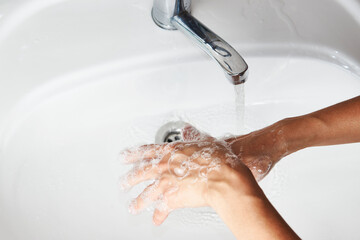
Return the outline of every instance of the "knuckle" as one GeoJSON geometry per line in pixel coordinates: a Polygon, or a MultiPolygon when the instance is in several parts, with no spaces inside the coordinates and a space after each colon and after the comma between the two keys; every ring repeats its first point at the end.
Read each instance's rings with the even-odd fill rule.
{"type": "Polygon", "coordinates": [[[162,176],[162,177],[159,182],[159,186],[162,187],[168,186],[170,182],[170,179],[166,176],[162,176]]]}
{"type": "Polygon", "coordinates": [[[158,165],[158,166],[161,171],[165,171],[168,167],[168,165],[167,161],[161,161],[158,165]]]}
{"type": "Polygon", "coordinates": [[[174,187],[175,183],[174,182],[169,176],[166,175],[164,176],[160,179],[159,186],[161,189],[165,190],[172,189],[170,188],[174,187]]]}

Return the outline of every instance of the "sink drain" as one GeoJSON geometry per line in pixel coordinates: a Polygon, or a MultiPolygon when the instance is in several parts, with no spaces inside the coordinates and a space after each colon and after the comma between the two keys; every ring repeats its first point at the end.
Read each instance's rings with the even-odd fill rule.
{"type": "Polygon", "coordinates": [[[185,122],[179,121],[175,121],[177,122],[170,122],[162,126],[158,131],[155,138],[155,143],[158,144],[168,143],[180,141],[183,141],[182,130],[187,124],[185,122]]]}

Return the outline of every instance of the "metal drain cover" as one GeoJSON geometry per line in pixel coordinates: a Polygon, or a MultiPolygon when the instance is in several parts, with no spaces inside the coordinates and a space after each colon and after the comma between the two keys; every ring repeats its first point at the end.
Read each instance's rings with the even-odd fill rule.
{"type": "Polygon", "coordinates": [[[188,124],[182,121],[177,121],[175,122],[170,122],[162,126],[158,131],[155,137],[155,143],[158,144],[169,143],[179,141],[183,141],[182,129],[188,124]]]}

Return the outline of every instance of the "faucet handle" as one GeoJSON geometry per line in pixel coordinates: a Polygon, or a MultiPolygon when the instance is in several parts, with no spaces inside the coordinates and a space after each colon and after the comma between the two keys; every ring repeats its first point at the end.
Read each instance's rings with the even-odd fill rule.
{"type": "Polygon", "coordinates": [[[169,30],[177,30],[177,29],[171,22],[172,18],[180,13],[185,11],[190,13],[191,11],[191,0],[154,0],[152,12],[152,17],[155,23],[160,27],[169,30]]]}

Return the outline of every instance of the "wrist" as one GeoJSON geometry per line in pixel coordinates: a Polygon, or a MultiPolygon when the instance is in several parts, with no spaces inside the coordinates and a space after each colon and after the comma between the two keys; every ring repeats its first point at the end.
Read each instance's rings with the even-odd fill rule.
{"type": "Polygon", "coordinates": [[[265,197],[264,193],[257,183],[251,172],[248,168],[242,165],[237,170],[227,166],[222,168],[220,174],[219,179],[213,178],[209,179],[207,192],[206,199],[208,205],[214,209],[218,213],[233,201],[238,201],[241,199],[260,199],[265,197]]]}
{"type": "Polygon", "coordinates": [[[287,155],[302,149],[316,145],[317,137],[316,133],[319,129],[323,127],[323,123],[317,119],[307,115],[303,116],[291,118],[288,118],[280,121],[281,129],[283,133],[283,141],[287,148],[287,155]]]}
{"type": "Polygon", "coordinates": [[[291,121],[288,119],[284,119],[269,126],[265,128],[255,131],[243,136],[240,136],[226,140],[230,145],[232,150],[240,159],[244,157],[258,159],[264,156],[268,157],[275,165],[281,158],[291,153],[291,149],[289,149],[288,142],[288,136],[287,138],[288,130],[287,126],[291,121]]]}
{"type": "MultiPolygon", "coordinates": [[[[237,239],[299,239],[297,236],[276,211],[267,198],[248,169],[244,168],[248,170],[249,177],[247,177],[242,173],[230,175],[229,182],[225,181],[209,186],[210,198],[208,203],[217,213],[234,234],[237,239]]],[[[224,175],[229,176],[229,172],[225,172],[224,175]]]]}

